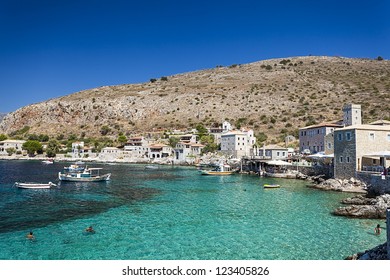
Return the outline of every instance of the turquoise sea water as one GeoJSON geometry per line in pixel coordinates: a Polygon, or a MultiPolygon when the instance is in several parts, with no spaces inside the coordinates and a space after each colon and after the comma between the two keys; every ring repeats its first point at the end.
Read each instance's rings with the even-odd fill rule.
{"type": "Polygon", "coordinates": [[[15,181],[58,182],[56,176],[66,163],[44,165],[37,161],[0,161],[0,259],[6,260],[226,260],[338,260],[357,252],[372,248],[385,242],[385,234],[376,237],[372,232],[376,224],[385,222],[378,220],[352,219],[330,215],[331,211],[338,207],[342,199],[354,195],[336,192],[328,192],[306,188],[305,181],[261,178],[249,175],[217,176],[201,176],[195,168],[185,167],[159,166],[159,169],[145,169],[143,165],[98,165],[112,174],[110,182],[84,183],[61,182],[57,187],[46,190],[25,190],[12,187],[15,181]],[[283,186],[279,189],[262,189],[264,183],[277,183],[283,186]],[[96,230],[95,234],[86,234],[82,231],[91,224],[96,230]],[[35,241],[26,240],[25,236],[30,230],[34,232],[35,241]]]}

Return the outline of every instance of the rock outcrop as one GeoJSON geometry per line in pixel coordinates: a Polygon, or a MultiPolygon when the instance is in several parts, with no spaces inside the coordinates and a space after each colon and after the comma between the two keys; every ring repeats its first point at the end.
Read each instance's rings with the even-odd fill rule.
{"type": "Polygon", "coordinates": [[[346,260],[388,260],[387,255],[387,243],[384,243],[372,249],[368,250],[367,250],[364,252],[360,252],[346,258],[346,260]]]}
{"type": "Polygon", "coordinates": [[[353,192],[366,193],[366,191],[367,187],[365,183],[356,179],[352,178],[348,180],[334,179],[322,180],[320,183],[311,185],[309,186],[311,187],[324,190],[340,191],[345,192],[353,192]]]}
{"type": "Polygon", "coordinates": [[[333,215],[346,216],[356,218],[382,219],[386,219],[386,210],[390,205],[390,194],[387,194],[373,198],[368,198],[362,195],[354,196],[356,197],[346,199],[341,202],[349,205],[344,207],[340,207],[333,211],[333,215]]]}

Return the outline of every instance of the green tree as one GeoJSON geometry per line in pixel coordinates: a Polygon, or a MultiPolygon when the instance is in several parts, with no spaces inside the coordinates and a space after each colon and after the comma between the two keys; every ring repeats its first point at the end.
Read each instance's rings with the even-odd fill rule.
{"type": "Polygon", "coordinates": [[[118,142],[122,145],[126,143],[127,141],[127,137],[126,136],[122,134],[123,135],[119,135],[118,140],[118,142]]]}
{"type": "Polygon", "coordinates": [[[256,136],[256,140],[258,141],[256,141],[258,145],[262,145],[267,139],[268,138],[266,134],[262,132],[258,133],[256,136]]]}
{"type": "Polygon", "coordinates": [[[103,126],[100,131],[100,132],[103,136],[107,135],[110,131],[110,128],[107,126],[103,126]]]}
{"type": "Polygon", "coordinates": [[[208,130],[202,125],[204,124],[199,124],[196,126],[196,130],[198,131],[199,138],[202,138],[203,136],[208,134],[208,130]]]}
{"type": "Polygon", "coordinates": [[[3,141],[7,139],[8,137],[4,134],[0,134],[0,141],[3,141]]]}
{"type": "Polygon", "coordinates": [[[48,157],[55,157],[58,152],[59,152],[60,146],[59,142],[53,139],[49,141],[46,149],[46,153],[48,157]]]}
{"type": "Polygon", "coordinates": [[[214,136],[212,135],[205,135],[200,138],[201,145],[202,144],[206,146],[202,149],[202,153],[215,152],[220,147],[215,143],[214,136]]]}
{"type": "Polygon", "coordinates": [[[23,147],[23,149],[27,151],[30,156],[32,156],[36,153],[41,153],[43,152],[43,148],[41,143],[39,141],[33,140],[29,140],[25,142],[22,147],[23,147]]]}
{"type": "Polygon", "coordinates": [[[45,134],[41,134],[38,136],[38,140],[41,142],[48,142],[49,140],[49,136],[45,134]]]}
{"type": "Polygon", "coordinates": [[[170,137],[169,140],[169,145],[174,148],[175,148],[177,143],[178,143],[180,139],[176,137],[170,137]]]}
{"type": "Polygon", "coordinates": [[[7,148],[6,151],[8,154],[10,156],[16,152],[16,149],[12,147],[11,148],[7,148]]]}

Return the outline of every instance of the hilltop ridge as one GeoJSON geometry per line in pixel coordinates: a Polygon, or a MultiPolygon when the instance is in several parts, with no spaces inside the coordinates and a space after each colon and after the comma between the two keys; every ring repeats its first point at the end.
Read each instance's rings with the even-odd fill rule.
{"type": "Polygon", "coordinates": [[[269,136],[269,140],[276,142],[288,134],[296,135],[298,127],[342,118],[342,106],[349,102],[362,104],[363,121],[368,122],[380,119],[390,119],[390,61],[382,60],[316,56],[271,59],[245,64],[236,64],[174,75],[166,77],[153,78],[147,83],[106,86],[82,91],[27,106],[8,114],[0,124],[0,133],[12,134],[24,127],[29,126],[29,133],[44,133],[50,135],[71,134],[95,137],[102,135],[102,127],[110,128],[105,131],[106,136],[115,135],[121,132],[129,135],[149,131],[167,130],[193,127],[199,123],[209,126],[215,126],[228,119],[233,124],[250,126],[257,132],[264,132],[269,136]]]}

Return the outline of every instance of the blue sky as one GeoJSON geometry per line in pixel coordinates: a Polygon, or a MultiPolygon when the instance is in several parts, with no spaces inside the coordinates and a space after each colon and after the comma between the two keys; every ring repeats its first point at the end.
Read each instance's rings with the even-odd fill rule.
{"type": "Polygon", "coordinates": [[[203,1],[175,1],[71,0],[62,1],[18,0],[2,0],[0,4],[0,112],[11,112],[23,106],[87,89],[108,85],[146,82],[153,78],[210,68],[220,65],[242,64],[266,59],[296,56],[318,55],[373,58],[380,56],[390,60],[390,5],[387,0],[357,1],[332,0],[326,1],[293,0],[255,1],[248,0],[228,1],[203,1]]]}

